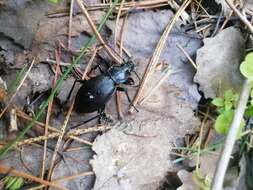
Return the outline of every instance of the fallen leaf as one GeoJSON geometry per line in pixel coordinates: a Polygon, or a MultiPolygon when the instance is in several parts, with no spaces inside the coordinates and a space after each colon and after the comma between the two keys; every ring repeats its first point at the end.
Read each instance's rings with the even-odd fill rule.
{"type": "Polygon", "coordinates": [[[217,35],[213,38],[208,38],[204,39],[204,46],[197,51],[197,56],[196,60],[197,68],[197,72],[194,77],[194,81],[200,85],[199,89],[203,92],[205,97],[208,98],[222,97],[226,90],[233,89],[239,94],[243,82],[243,78],[239,70],[239,66],[243,58],[245,50],[245,42],[240,31],[234,28],[235,27],[231,27],[224,30],[217,35]]]}

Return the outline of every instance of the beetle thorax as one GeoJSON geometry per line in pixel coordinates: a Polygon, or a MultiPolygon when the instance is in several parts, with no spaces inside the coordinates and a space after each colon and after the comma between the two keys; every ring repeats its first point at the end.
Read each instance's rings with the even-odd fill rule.
{"type": "Polygon", "coordinates": [[[113,81],[117,84],[121,84],[125,82],[126,82],[129,77],[131,73],[131,68],[129,68],[129,66],[125,64],[121,64],[123,65],[115,65],[111,67],[108,71],[108,74],[113,81]]]}

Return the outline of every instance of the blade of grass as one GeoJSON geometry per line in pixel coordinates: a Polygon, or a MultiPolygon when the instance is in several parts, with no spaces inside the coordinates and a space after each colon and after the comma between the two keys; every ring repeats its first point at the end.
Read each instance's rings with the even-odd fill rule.
{"type": "MultiPolygon", "coordinates": [[[[37,114],[36,114],[31,122],[19,133],[15,139],[0,149],[0,157],[2,157],[14,146],[16,142],[20,140],[29,130],[41,116],[43,113],[48,104],[52,99],[59,88],[60,88],[61,84],[63,81],[72,70],[76,64],[78,64],[80,60],[85,53],[88,47],[91,46],[94,41],[95,41],[96,37],[97,36],[93,35],[84,46],[84,47],[76,59],[74,59],[74,60],[70,66],[68,66],[66,71],[65,71],[60,79],[58,79],[54,89],[52,91],[50,95],[46,101],[42,103],[40,107],[41,107],[37,114]]],[[[111,7],[109,9],[107,13],[106,13],[97,29],[99,31],[101,31],[102,28],[112,11],[115,6],[118,2],[118,0],[115,0],[111,7]]]]}

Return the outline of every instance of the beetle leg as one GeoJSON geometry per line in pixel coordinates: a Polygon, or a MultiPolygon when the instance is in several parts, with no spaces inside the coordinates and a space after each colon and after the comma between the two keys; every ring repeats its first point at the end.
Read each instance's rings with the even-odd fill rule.
{"type": "Polygon", "coordinates": [[[117,87],[117,89],[115,90],[119,91],[124,92],[131,106],[133,106],[136,111],[139,112],[139,110],[133,105],[132,100],[131,100],[129,95],[127,89],[126,89],[122,87],[117,87]]]}
{"type": "Polygon", "coordinates": [[[95,116],[81,123],[80,123],[77,125],[71,127],[69,128],[74,129],[87,123],[97,118],[100,118],[100,114],[99,114],[95,116]]]}
{"type": "Polygon", "coordinates": [[[135,84],[134,80],[132,79],[134,78],[129,77],[129,78],[123,83],[127,85],[131,85],[131,86],[135,84]]]}
{"type": "Polygon", "coordinates": [[[114,121],[106,115],[105,111],[105,107],[102,107],[104,108],[100,108],[98,111],[99,115],[98,123],[101,124],[102,124],[102,120],[103,120],[108,123],[112,123],[114,121]]]}

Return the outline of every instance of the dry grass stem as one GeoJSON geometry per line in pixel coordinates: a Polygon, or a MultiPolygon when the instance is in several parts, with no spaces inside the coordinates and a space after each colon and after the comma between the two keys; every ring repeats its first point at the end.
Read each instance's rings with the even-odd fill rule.
{"type": "Polygon", "coordinates": [[[120,4],[120,5],[117,15],[115,24],[114,39],[114,46],[116,52],[117,50],[117,45],[118,31],[119,21],[123,5],[124,5],[125,1],[126,0],[122,0],[120,4]]]}
{"type": "Polygon", "coordinates": [[[72,25],[73,11],[74,0],[71,0],[70,3],[69,19],[69,24],[68,39],[68,49],[71,49],[71,44],[72,30],[72,25]]]}
{"type": "Polygon", "coordinates": [[[67,127],[68,122],[74,106],[74,100],[73,100],[69,109],[66,117],[64,121],[63,125],[61,129],[61,132],[58,138],[57,143],[55,147],[55,148],[51,161],[48,173],[47,179],[49,180],[51,179],[52,171],[53,173],[54,164],[56,160],[57,153],[59,149],[64,135],[67,127]]]}
{"type": "MultiPolygon", "coordinates": [[[[123,54],[122,48],[123,46],[123,39],[124,29],[126,24],[127,14],[124,19],[123,20],[123,21],[119,35],[120,41],[119,52],[119,54],[122,58],[123,54]]],[[[118,114],[118,118],[120,119],[124,118],[123,117],[121,102],[121,92],[117,91],[116,94],[116,102],[118,114]]],[[[123,0],[121,3],[121,5],[119,10],[117,16],[115,27],[115,39],[114,43],[115,49],[117,49],[117,45],[118,39],[117,41],[118,36],[117,27],[118,29],[120,15],[123,4],[125,1],[123,0]]]]}
{"type": "Polygon", "coordinates": [[[96,55],[97,54],[98,48],[95,48],[92,54],[91,58],[88,63],[84,71],[82,76],[82,80],[87,79],[88,79],[87,73],[88,73],[90,69],[96,55]]]}
{"type": "MultiPolygon", "coordinates": [[[[206,115],[203,120],[202,121],[200,128],[199,136],[198,147],[197,157],[196,166],[196,172],[200,172],[199,171],[200,158],[201,146],[202,142],[203,130],[205,126],[207,119],[206,115]]],[[[207,116],[209,112],[209,109],[208,109],[206,114],[207,116]]]]}
{"type": "Polygon", "coordinates": [[[233,10],[232,12],[231,10],[228,16],[227,15],[225,21],[223,23],[218,32],[221,32],[227,24],[229,20],[233,14],[233,10]]]}
{"type": "MultiPolygon", "coordinates": [[[[83,134],[95,132],[103,132],[108,130],[112,128],[111,127],[105,126],[101,126],[97,127],[92,127],[84,129],[73,129],[68,132],[64,135],[67,137],[71,139],[72,139],[73,135],[75,137],[83,134]]],[[[52,133],[51,133],[46,136],[45,135],[32,138],[27,139],[17,142],[16,146],[18,147],[21,146],[28,144],[30,144],[46,140],[53,139],[59,137],[61,133],[59,132],[54,132],[52,133]]]]}
{"type": "MultiPolygon", "coordinates": [[[[22,111],[20,110],[16,110],[16,113],[18,117],[27,121],[31,122],[32,120],[32,118],[28,115],[22,111]]],[[[53,132],[57,132],[60,133],[60,130],[56,128],[52,127],[49,125],[48,126],[48,130],[53,132]]],[[[35,125],[37,125],[42,128],[45,128],[45,124],[41,122],[37,121],[36,120],[35,125]]]]}
{"type": "MultiPolygon", "coordinates": [[[[44,136],[47,136],[48,134],[48,128],[50,120],[51,113],[53,104],[53,99],[49,102],[48,106],[46,120],[45,127],[44,136]]],[[[41,176],[42,180],[44,178],[45,170],[45,163],[47,151],[47,140],[46,138],[44,142],[43,153],[42,165],[41,172],[41,176]]],[[[56,66],[56,70],[54,80],[52,85],[53,89],[57,81],[59,72],[60,70],[59,64],[60,62],[60,54],[56,49],[55,53],[57,65],[56,66]]]]}
{"type": "Polygon", "coordinates": [[[92,146],[92,143],[86,140],[84,140],[78,137],[71,135],[68,137],[79,142],[87,145],[92,146]]]}
{"type": "MultiPolygon", "coordinates": [[[[76,174],[69,176],[59,178],[52,180],[52,183],[56,183],[64,180],[65,181],[74,179],[80,177],[84,177],[94,175],[94,172],[90,171],[91,172],[84,172],[76,174]]],[[[44,185],[39,185],[41,186],[36,186],[38,187],[27,189],[29,190],[33,190],[40,189],[46,186],[44,185]]]]}
{"type": "MultiPolygon", "coordinates": [[[[158,8],[159,7],[168,6],[168,2],[172,1],[171,0],[167,1],[169,0],[147,0],[143,1],[137,1],[127,2],[123,4],[122,10],[125,11],[129,10],[130,9],[146,9],[154,7],[158,8]]],[[[107,8],[111,5],[109,4],[104,3],[102,4],[98,4],[92,5],[88,7],[88,10],[92,10],[103,9],[107,8]]],[[[120,2],[115,8],[116,11],[118,11],[120,6],[120,2]]]]}

